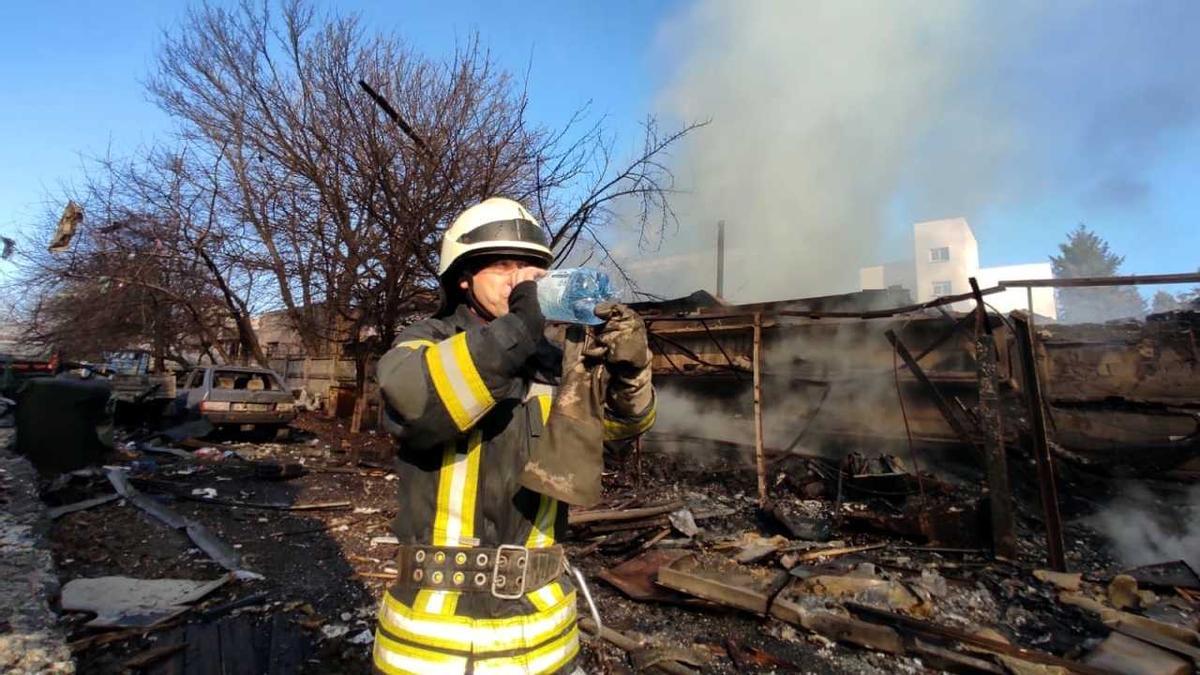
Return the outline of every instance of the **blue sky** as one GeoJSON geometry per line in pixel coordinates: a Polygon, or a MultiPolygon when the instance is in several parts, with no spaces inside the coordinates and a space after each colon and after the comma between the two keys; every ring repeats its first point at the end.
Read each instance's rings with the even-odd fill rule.
{"type": "MultiPolygon", "coordinates": [[[[151,70],[163,30],[178,21],[188,5],[182,2],[121,2],[4,3],[0,8],[0,134],[0,233],[8,234],[43,215],[46,197],[80,176],[80,156],[100,156],[110,149],[117,156],[170,133],[172,123],[144,95],[142,83],[151,70]]],[[[532,118],[549,125],[562,125],[576,109],[589,103],[593,114],[606,116],[610,127],[626,143],[638,142],[637,124],[650,110],[655,78],[649,47],[662,17],[677,5],[673,2],[622,2],[588,3],[488,1],[432,3],[365,0],[328,5],[343,13],[358,12],[369,29],[394,31],[423,52],[434,55],[448,54],[458,42],[477,30],[500,64],[522,77],[528,68],[532,118]]]]}
{"type": "MultiPolygon", "coordinates": [[[[674,158],[683,187],[713,185],[697,178],[709,161],[745,150],[751,162],[772,148],[756,146],[756,124],[785,127],[832,99],[876,91],[854,115],[867,120],[850,141],[888,147],[897,158],[868,185],[817,185],[822,201],[799,220],[849,217],[871,221],[857,237],[823,237],[819,228],[802,243],[812,249],[860,246],[868,252],[843,258],[847,269],[903,248],[904,234],[913,221],[963,215],[971,221],[980,243],[983,265],[1001,265],[1045,260],[1076,222],[1086,222],[1126,258],[1125,273],[1189,272],[1200,266],[1200,229],[1195,222],[1200,192],[1200,123],[1192,83],[1199,81],[1200,48],[1186,34],[1200,19],[1193,3],[1062,3],[1047,15],[1034,3],[1000,11],[982,4],[925,2],[886,15],[883,5],[834,3],[615,2],[405,2],[362,0],[329,4],[341,12],[360,12],[368,28],[396,32],[429,55],[442,55],[475,29],[503,67],[529,75],[532,118],[553,127],[589,101],[627,148],[639,142],[637,122],[654,111],[671,121],[712,117],[713,124],[674,158]],[[865,75],[839,63],[814,63],[835,44],[871,44],[906,29],[913,35],[901,47],[971,64],[946,75],[917,60],[910,71],[864,60],[865,75]],[[932,90],[909,99],[892,126],[873,124],[874,107],[905,97],[896,82],[932,90]],[[961,141],[992,134],[1013,151],[961,141]],[[871,210],[842,208],[865,194],[871,210]],[[912,143],[890,147],[917,125],[912,143]],[[813,88],[812,97],[790,101],[792,92],[813,88]],[[764,88],[746,84],[769,70],[764,88]],[[778,107],[778,117],[758,114],[768,105],[778,107]],[[808,39],[816,51],[791,50],[808,39]],[[931,164],[952,157],[950,170],[931,164]],[[857,77],[852,89],[835,80],[857,77]],[[812,75],[837,71],[828,82],[812,75]]],[[[10,234],[62,206],[43,201],[80,176],[80,155],[124,154],[170,132],[172,124],[145,98],[141,82],[151,70],[161,31],[179,20],[185,2],[113,2],[3,3],[0,14],[0,234],[10,234]]],[[[788,182],[751,196],[736,191],[683,205],[685,220],[674,249],[707,250],[716,219],[735,221],[746,209],[739,199],[767,202],[787,196],[788,182]]],[[[827,170],[868,174],[880,162],[870,152],[827,170]]],[[[809,154],[801,128],[794,139],[780,138],[787,160],[802,163],[809,154]]],[[[860,146],[829,148],[828,157],[847,157],[860,146]]],[[[776,227],[809,231],[784,214],[776,227]]],[[[750,232],[769,241],[770,229],[750,232]]]]}

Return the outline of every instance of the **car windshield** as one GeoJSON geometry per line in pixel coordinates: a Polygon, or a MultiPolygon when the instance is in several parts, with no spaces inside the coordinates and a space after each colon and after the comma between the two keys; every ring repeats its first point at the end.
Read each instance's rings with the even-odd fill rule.
{"type": "Polygon", "coordinates": [[[283,390],[272,373],[263,373],[222,370],[218,370],[213,373],[212,388],[223,390],[274,391],[283,390]]]}

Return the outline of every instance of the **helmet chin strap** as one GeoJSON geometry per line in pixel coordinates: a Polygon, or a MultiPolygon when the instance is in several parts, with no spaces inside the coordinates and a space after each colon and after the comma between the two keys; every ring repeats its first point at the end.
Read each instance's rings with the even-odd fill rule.
{"type": "Polygon", "coordinates": [[[485,308],[478,300],[474,292],[473,285],[473,281],[472,277],[468,276],[467,281],[466,297],[469,307],[482,319],[486,322],[490,322],[498,318],[485,308]]]}

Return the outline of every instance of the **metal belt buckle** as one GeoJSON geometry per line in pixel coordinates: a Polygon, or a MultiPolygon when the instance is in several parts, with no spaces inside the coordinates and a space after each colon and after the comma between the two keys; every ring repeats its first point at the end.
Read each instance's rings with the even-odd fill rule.
{"type": "MultiPolygon", "coordinates": [[[[527,547],[518,545],[501,544],[497,549],[493,565],[490,591],[493,596],[497,598],[511,600],[521,598],[525,592],[527,574],[526,574],[529,564],[529,551],[527,547]],[[500,561],[505,555],[506,550],[514,554],[523,555],[526,563],[519,568],[519,584],[514,592],[500,591],[496,580],[505,578],[500,573],[500,561]]],[[[506,578],[504,586],[508,586],[506,578]]]]}

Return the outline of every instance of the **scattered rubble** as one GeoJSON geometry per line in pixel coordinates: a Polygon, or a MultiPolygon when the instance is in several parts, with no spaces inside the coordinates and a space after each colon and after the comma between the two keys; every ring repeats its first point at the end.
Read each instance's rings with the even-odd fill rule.
{"type": "MultiPolygon", "coordinates": [[[[581,666],[588,672],[804,672],[1169,673],[1193,673],[1200,653],[1200,578],[1187,562],[1167,560],[1131,569],[1116,560],[1090,518],[1115,489],[1107,472],[1137,463],[1108,452],[1070,459],[1091,442],[1099,400],[1072,401],[1060,384],[1047,380],[1043,399],[1032,386],[1050,370],[1074,377],[1106,352],[1121,365],[1133,357],[1126,344],[1070,348],[1083,329],[1018,330],[996,319],[992,345],[966,330],[967,317],[947,323],[924,317],[910,329],[895,323],[895,353],[871,354],[866,361],[903,360],[909,373],[890,390],[913,406],[902,437],[884,440],[880,420],[863,420],[864,434],[849,435],[843,407],[829,421],[800,415],[789,444],[767,445],[686,437],[693,454],[671,432],[652,432],[628,451],[611,453],[602,504],[570,512],[564,540],[570,560],[585,575],[602,621],[584,618],[581,666]]],[[[0,462],[0,489],[42,490],[34,528],[0,529],[6,562],[38,581],[33,606],[0,615],[0,665],[57,672],[195,672],[232,663],[253,664],[253,672],[362,672],[369,668],[376,603],[398,573],[391,559],[398,543],[386,525],[396,514],[396,475],[387,470],[391,439],[350,432],[339,421],[306,412],[295,421],[291,437],[268,443],[210,435],[211,427],[184,424],[165,430],[116,428],[112,446],[83,461],[74,453],[42,476],[0,462]],[[54,560],[36,550],[34,532],[48,532],[54,560]]],[[[746,376],[756,362],[719,343],[702,368],[680,368],[679,377],[746,376]]],[[[764,375],[824,381],[813,405],[836,405],[838,377],[809,363],[771,364],[764,375]]],[[[1169,389],[1172,415],[1195,406],[1178,374],[1143,373],[1137,385],[1157,397],[1169,389]]],[[[1178,317],[1132,336],[1179,356],[1177,329],[1190,328],[1195,317],[1178,317]]],[[[669,338],[721,340],[738,331],[749,345],[748,323],[731,316],[669,338]]],[[[778,324],[759,317],[753,323],[767,343],[778,324]]],[[[1158,461],[1192,442],[1187,438],[1154,455],[1158,461]]],[[[1123,444],[1156,433],[1143,424],[1123,444]]]]}
{"type": "Polygon", "coordinates": [[[13,453],[14,428],[11,410],[0,414],[0,507],[0,578],[0,672],[72,673],[76,670],[55,613],[52,609],[58,590],[57,576],[48,541],[49,520],[37,492],[37,479],[34,467],[28,460],[13,453]]]}
{"type": "Polygon", "coordinates": [[[60,604],[64,611],[92,612],[96,615],[83,626],[96,628],[123,627],[148,627],[161,623],[187,611],[186,605],[206,596],[229,581],[228,576],[206,582],[181,579],[136,579],[118,576],[75,579],[62,586],[60,604]]]}

